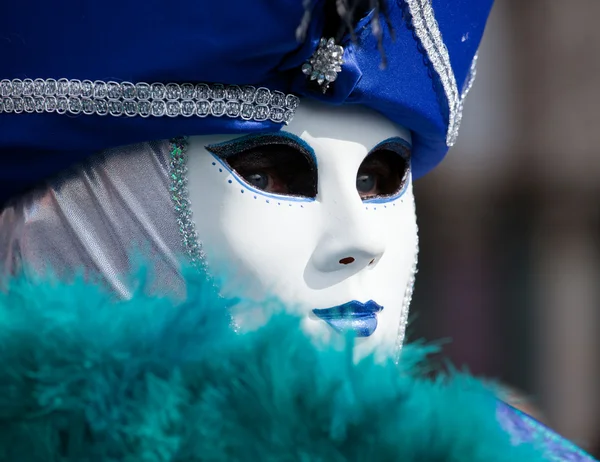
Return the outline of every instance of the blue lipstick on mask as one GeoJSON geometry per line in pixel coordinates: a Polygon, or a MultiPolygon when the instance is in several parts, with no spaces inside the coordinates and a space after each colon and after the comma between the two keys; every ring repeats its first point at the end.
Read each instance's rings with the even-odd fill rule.
{"type": "Polygon", "coordinates": [[[313,313],[319,318],[325,322],[338,332],[354,331],[357,337],[367,337],[373,334],[377,327],[377,313],[383,310],[383,307],[372,300],[365,302],[351,301],[341,305],[325,309],[312,309],[313,313]]]}

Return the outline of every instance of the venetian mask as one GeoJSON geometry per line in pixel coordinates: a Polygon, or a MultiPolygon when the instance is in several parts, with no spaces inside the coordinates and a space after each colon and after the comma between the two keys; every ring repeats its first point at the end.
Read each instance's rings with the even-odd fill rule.
{"type": "Polygon", "coordinates": [[[357,350],[390,356],[396,352],[402,340],[412,288],[417,254],[417,231],[410,169],[411,137],[408,131],[374,112],[361,107],[334,107],[304,101],[292,122],[282,132],[253,135],[223,135],[194,137],[189,140],[188,157],[189,192],[195,224],[206,255],[209,270],[218,280],[224,296],[241,296],[244,301],[234,311],[238,325],[251,327],[263,322],[268,314],[263,312],[264,300],[274,296],[282,300],[288,308],[303,317],[303,326],[310,333],[325,339],[349,329],[357,334],[357,350]]]}

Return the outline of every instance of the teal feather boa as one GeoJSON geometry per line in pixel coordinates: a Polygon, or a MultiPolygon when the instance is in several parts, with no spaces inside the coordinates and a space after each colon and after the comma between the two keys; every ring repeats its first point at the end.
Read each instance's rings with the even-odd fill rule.
{"type": "Polygon", "coordinates": [[[351,356],[351,338],[345,348],[318,348],[301,332],[298,319],[277,314],[262,330],[238,335],[230,329],[224,302],[203,278],[188,273],[189,294],[184,302],[146,295],[143,286],[131,301],[116,301],[98,288],[79,281],[67,284],[46,281],[43,285],[17,277],[0,300],[0,461],[23,462],[304,461],[438,461],[533,462],[544,459],[532,445],[512,445],[509,436],[497,425],[495,396],[473,378],[456,372],[432,380],[425,377],[429,348],[405,346],[400,366],[391,363],[379,364],[369,357],[354,365],[351,356]]]}

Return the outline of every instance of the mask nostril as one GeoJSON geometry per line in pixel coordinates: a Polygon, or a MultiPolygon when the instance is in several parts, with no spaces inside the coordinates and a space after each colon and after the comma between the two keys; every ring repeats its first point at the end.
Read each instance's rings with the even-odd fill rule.
{"type": "Polygon", "coordinates": [[[339,260],[339,263],[343,265],[347,265],[352,263],[356,260],[352,257],[346,257],[339,260]]]}
{"type": "Polygon", "coordinates": [[[375,259],[373,259],[369,262],[369,266],[373,265],[375,261],[375,259]]]}

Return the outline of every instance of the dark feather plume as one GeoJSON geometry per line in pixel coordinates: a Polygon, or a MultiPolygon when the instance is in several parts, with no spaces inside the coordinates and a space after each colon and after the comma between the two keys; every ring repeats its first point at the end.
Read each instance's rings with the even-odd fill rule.
{"type": "MultiPolygon", "coordinates": [[[[344,36],[349,35],[352,41],[356,41],[355,29],[359,21],[372,11],[371,30],[377,41],[382,60],[381,67],[385,69],[387,62],[383,42],[383,30],[381,22],[384,20],[393,40],[394,33],[391,21],[389,17],[386,0],[325,0],[323,7],[324,23],[323,37],[333,37],[338,44],[344,36]]],[[[304,14],[296,31],[297,41],[303,41],[313,18],[313,12],[316,2],[312,0],[303,0],[304,14]]]]}

